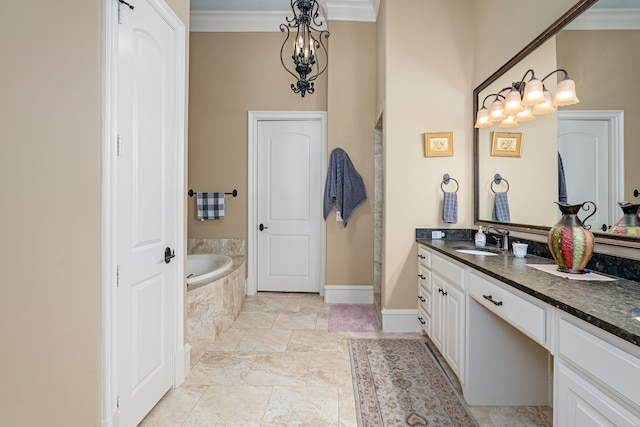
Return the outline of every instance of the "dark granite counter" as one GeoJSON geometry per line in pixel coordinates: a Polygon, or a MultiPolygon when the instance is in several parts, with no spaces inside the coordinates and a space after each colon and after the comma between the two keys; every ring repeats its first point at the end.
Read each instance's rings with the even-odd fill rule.
{"type": "Polygon", "coordinates": [[[566,279],[526,266],[526,264],[554,264],[553,260],[528,254],[526,258],[515,258],[511,252],[495,256],[478,256],[456,252],[453,247],[474,245],[470,240],[434,240],[417,238],[418,242],[457,261],[513,287],[615,335],[640,347],[640,322],[630,315],[631,310],[640,306],[640,282],[618,278],[614,281],[585,281],[566,279]]]}

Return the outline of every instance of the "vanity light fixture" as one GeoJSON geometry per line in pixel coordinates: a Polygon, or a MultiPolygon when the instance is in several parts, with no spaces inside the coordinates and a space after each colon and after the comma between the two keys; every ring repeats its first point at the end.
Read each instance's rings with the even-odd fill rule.
{"type": "Polygon", "coordinates": [[[515,127],[521,122],[534,120],[535,115],[549,114],[555,112],[557,106],[564,106],[579,103],[575,89],[575,82],[569,78],[567,71],[563,69],[557,69],[548,74],[541,80],[537,79],[533,70],[529,69],[519,82],[514,82],[511,87],[505,88],[494,94],[490,94],[485,97],[477,114],[475,128],[491,127],[496,122],[500,122],[499,127],[515,127]],[[560,72],[564,73],[564,78],[558,83],[555,97],[554,98],[544,85],[544,81],[552,75],[560,72]],[[485,106],[485,102],[491,97],[496,97],[488,110],[485,106]],[[526,77],[531,73],[531,78],[525,82],[526,77]]]}
{"type": "Polygon", "coordinates": [[[319,29],[323,24],[317,22],[319,15],[319,6],[317,0],[291,0],[292,18],[286,17],[286,22],[280,25],[281,32],[287,32],[287,36],[282,45],[280,53],[281,62],[286,71],[290,73],[297,81],[290,86],[294,93],[300,93],[303,98],[307,92],[314,93],[314,81],[327,69],[328,63],[327,50],[323,38],[327,40],[330,35],[328,31],[319,29]],[[291,46],[293,64],[288,67],[284,59],[286,46],[291,46]],[[324,67],[320,66],[318,53],[324,58],[324,67]],[[295,37],[291,45],[289,39],[295,29],[295,37]],[[314,75],[313,67],[318,66],[314,75]]]}

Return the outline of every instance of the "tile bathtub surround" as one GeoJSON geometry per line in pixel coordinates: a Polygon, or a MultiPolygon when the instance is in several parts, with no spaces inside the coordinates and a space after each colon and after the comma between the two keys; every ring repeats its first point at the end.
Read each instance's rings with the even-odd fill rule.
{"type": "Polygon", "coordinates": [[[245,294],[244,275],[244,260],[235,266],[235,268],[228,272],[222,277],[207,283],[196,285],[187,291],[187,308],[186,312],[187,342],[192,346],[191,355],[192,360],[197,360],[204,352],[208,342],[214,340],[230,327],[241,312],[245,294]]]}
{"type": "Polygon", "coordinates": [[[196,254],[215,253],[233,256],[238,256],[245,255],[245,246],[244,239],[220,239],[198,238],[188,239],[187,252],[189,254],[196,254]]]}
{"type": "MultiPolygon", "coordinates": [[[[328,333],[329,305],[324,303],[322,297],[316,294],[259,293],[244,299],[242,312],[232,326],[215,339],[204,342],[205,352],[196,360],[189,376],[182,386],[167,393],[139,426],[146,427],[179,426],[186,427],[225,426],[290,426],[357,427],[357,422],[347,338],[420,338],[420,334],[360,333],[328,333]]],[[[471,411],[484,427],[512,426],[515,418],[527,425],[547,426],[536,417],[537,408],[499,408],[471,407],[471,411]],[[500,418],[495,415],[509,412],[500,418]]]]}

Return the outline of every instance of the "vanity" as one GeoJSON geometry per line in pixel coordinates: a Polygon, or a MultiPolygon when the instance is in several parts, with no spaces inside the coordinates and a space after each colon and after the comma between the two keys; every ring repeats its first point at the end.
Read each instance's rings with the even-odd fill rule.
{"type": "Polygon", "coordinates": [[[531,267],[527,264],[554,264],[553,260],[532,255],[516,259],[510,251],[488,256],[457,252],[457,247],[473,245],[470,241],[418,239],[418,318],[422,329],[432,340],[460,381],[464,397],[469,405],[508,406],[553,406],[554,426],[640,426],[640,321],[632,316],[632,310],[640,305],[640,283],[624,279],[609,281],[582,281],[565,279],[531,267]]]}

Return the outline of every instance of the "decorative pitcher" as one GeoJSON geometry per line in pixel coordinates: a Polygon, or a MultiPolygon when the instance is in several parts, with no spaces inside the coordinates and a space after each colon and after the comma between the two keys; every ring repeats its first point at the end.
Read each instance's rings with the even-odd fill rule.
{"type": "Polygon", "coordinates": [[[548,245],[552,255],[558,266],[558,271],[577,274],[584,274],[586,265],[592,256],[594,247],[594,238],[589,226],[585,226],[583,222],[577,215],[582,207],[586,212],[592,208],[586,204],[592,204],[594,211],[583,220],[585,221],[595,213],[597,209],[595,203],[591,201],[587,201],[581,204],[573,205],[555,202],[559,207],[563,216],[556,225],[551,228],[548,235],[548,245]]]}
{"type": "Polygon", "coordinates": [[[636,236],[640,236],[640,219],[638,216],[638,211],[640,207],[640,204],[635,204],[627,202],[617,202],[623,211],[623,215],[620,219],[609,231],[609,233],[621,235],[636,236]]]}

